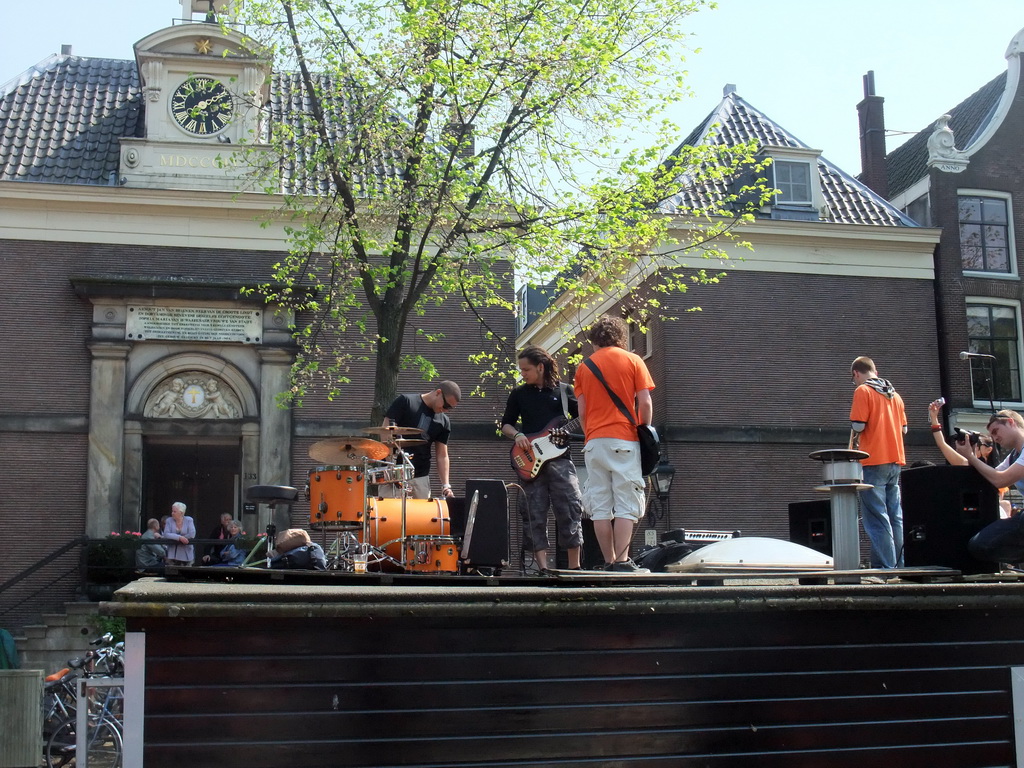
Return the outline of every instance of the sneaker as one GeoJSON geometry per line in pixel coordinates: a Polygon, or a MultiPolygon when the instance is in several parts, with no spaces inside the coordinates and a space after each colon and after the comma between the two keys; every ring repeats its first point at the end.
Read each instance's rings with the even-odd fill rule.
{"type": "Polygon", "coordinates": [[[642,574],[652,572],[648,569],[639,567],[632,560],[620,561],[606,565],[606,570],[613,572],[618,572],[637,573],[642,574]]]}

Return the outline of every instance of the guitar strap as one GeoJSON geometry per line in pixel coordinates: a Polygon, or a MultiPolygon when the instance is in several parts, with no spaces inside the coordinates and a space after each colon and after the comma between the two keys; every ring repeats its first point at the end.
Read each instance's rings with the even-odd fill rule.
{"type": "Polygon", "coordinates": [[[567,423],[572,420],[568,408],[567,385],[563,382],[559,382],[558,386],[560,391],[563,414],[567,423]]]}
{"type": "Polygon", "coordinates": [[[607,383],[600,369],[589,358],[584,360],[584,364],[590,369],[606,389],[612,401],[635,428],[636,422],[626,406],[623,402],[607,383]]]}

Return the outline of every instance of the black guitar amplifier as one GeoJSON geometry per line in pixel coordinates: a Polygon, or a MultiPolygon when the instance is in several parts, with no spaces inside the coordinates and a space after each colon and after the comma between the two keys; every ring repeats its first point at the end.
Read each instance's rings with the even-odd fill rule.
{"type": "Polygon", "coordinates": [[[467,480],[465,502],[467,506],[465,517],[465,529],[461,557],[467,565],[498,568],[507,567],[510,561],[508,495],[504,480],[467,480]]]}

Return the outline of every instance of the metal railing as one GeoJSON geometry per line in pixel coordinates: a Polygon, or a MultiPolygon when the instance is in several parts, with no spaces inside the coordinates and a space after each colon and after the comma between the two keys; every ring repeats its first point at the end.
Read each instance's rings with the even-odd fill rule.
{"type": "MultiPolygon", "coordinates": [[[[161,574],[162,568],[141,569],[135,564],[138,547],[161,541],[143,539],[136,535],[93,539],[83,536],[75,538],[60,546],[0,584],[0,626],[17,627],[39,622],[41,614],[62,611],[64,603],[79,600],[105,600],[119,587],[138,578],[161,574]]],[[[221,539],[195,538],[193,542],[197,562],[209,546],[225,544],[221,539]]]]}
{"type": "Polygon", "coordinates": [[[0,584],[0,626],[18,626],[37,618],[40,614],[55,609],[63,603],[81,594],[82,585],[86,582],[86,555],[89,538],[82,536],[71,540],[0,584]]]}

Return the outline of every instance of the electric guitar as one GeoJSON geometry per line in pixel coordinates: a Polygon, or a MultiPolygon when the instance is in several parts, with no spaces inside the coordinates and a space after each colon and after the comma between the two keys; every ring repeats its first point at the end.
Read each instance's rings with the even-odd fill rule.
{"type": "Polygon", "coordinates": [[[566,423],[559,425],[565,417],[558,417],[548,424],[543,431],[527,436],[530,442],[530,448],[524,449],[517,444],[511,448],[511,465],[522,480],[529,481],[536,477],[545,462],[563,456],[569,448],[570,434],[578,428],[580,422],[578,417],[566,423]]]}

